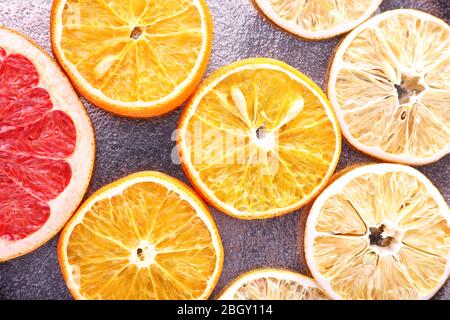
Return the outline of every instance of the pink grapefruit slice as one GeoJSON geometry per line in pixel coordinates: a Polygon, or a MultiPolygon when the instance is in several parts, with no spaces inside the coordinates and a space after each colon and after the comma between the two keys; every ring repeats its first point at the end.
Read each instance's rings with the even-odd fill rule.
{"type": "Polygon", "coordinates": [[[46,242],[60,230],[77,208],[87,189],[92,172],[95,154],[94,132],[88,115],[66,77],[48,55],[25,37],[12,30],[0,28],[0,261],[5,261],[32,251],[46,242]]]}

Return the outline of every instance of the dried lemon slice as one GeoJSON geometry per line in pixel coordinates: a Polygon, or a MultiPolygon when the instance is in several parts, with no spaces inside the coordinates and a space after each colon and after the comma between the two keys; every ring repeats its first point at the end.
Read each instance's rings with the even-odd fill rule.
{"type": "Polygon", "coordinates": [[[229,284],[219,297],[218,300],[323,300],[328,299],[326,294],[318,286],[313,279],[297,273],[285,270],[277,269],[261,269],[251,271],[242,275],[229,284]]]}
{"type": "Polygon", "coordinates": [[[266,16],[276,24],[286,30],[303,38],[318,40],[331,38],[349,31],[355,28],[369,18],[378,8],[383,0],[347,0],[343,1],[329,0],[255,0],[256,3],[266,16]]]}
{"type": "Polygon", "coordinates": [[[382,160],[413,165],[422,165],[435,162],[450,152],[450,116],[448,110],[450,95],[450,27],[444,21],[423,12],[412,10],[394,10],[382,14],[370,20],[353,31],[344,41],[337,52],[331,68],[328,89],[328,95],[339,119],[343,133],[349,142],[357,149],[382,160]]]}
{"type": "Polygon", "coordinates": [[[317,199],[312,207],[307,221],[305,235],[305,249],[307,263],[314,277],[321,287],[334,299],[426,299],[432,297],[448,278],[450,270],[450,214],[448,206],[440,193],[426,177],[415,169],[401,165],[391,164],[377,164],[360,167],[344,174],[329,186],[317,199]]]}

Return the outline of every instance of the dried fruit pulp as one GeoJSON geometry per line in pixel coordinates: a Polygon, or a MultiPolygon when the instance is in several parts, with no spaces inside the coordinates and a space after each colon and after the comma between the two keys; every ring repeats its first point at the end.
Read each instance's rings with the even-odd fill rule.
{"type": "Polygon", "coordinates": [[[65,112],[53,109],[51,98],[47,91],[39,86],[39,76],[33,63],[21,54],[8,54],[5,50],[0,48],[0,227],[0,238],[9,241],[20,240],[39,230],[47,221],[51,213],[48,202],[57,197],[69,184],[72,174],[71,167],[65,159],[73,154],[76,144],[76,132],[73,121],[65,112]]]}

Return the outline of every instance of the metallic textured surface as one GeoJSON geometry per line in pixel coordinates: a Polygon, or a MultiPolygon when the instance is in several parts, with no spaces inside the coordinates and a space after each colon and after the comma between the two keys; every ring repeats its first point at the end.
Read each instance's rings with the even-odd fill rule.
{"type": "MultiPolygon", "coordinates": [[[[207,74],[233,61],[251,57],[270,57],[285,61],[303,72],[323,87],[328,63],[339,38],[322,42],[305,42],[275,27],[259,14],[249,0],[207,0],[214,17],[215,37],[213,52],[207,74]]],[[[175,143],[172,138],[172,132],[176,128],[181,109],[160,118],[146,121],[121,118],[103,111],[84,101],[96,128],[97,158],[95,173],[89,191],[89,195],[102,186],[128,174],[143,170],[158,170],[187,181],[180,166],[172,162],[171,157],[175,143]]],[[[250,269],[264,266],[289,268],[308,274],[307,268],[300,254],[300,244],[303,240],[301,212],[270,220],[249,222],[236,220],[212,209],[222,235],[225,252],[224,270],[215,294],[230,281],[241,273],[250,269]]],[[[71,299],[70,295],[60,274],[56,252],[57,237],[41,248],[26,256],[0,264],[0,299],[71,299]]],[[[0,0],[0,24],[26,34],[50,53],[49,17],[52,0],[0,0]]],[[[385,0],[381,7],[382,11],[397,8],[417,8],[450,21],[450,2],[446,0],[385,0]]],[[[450,200],[450,156],[437,163],[419,169],[435,182],[449,204],[450,200]]],[[[344,145],[339,167],[343,168],[354,163],[365,163],[374,161],[344,145]]],[[[450,299],[450,282],[434,298],[450,299]]]]}

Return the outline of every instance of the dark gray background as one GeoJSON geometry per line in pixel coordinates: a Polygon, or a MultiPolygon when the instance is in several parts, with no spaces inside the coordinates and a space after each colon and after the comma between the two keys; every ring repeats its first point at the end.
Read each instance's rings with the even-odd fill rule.
{"type": "MultiPolygon", "coordinates": [[[[324,42],[306,42],[276,28],[257,13],[250,0],[207,0],[214,18],[215,34],[213,51],[207,75],[218,68],[234,61],[251,57],[270,57],[285,61],[303,72],[323,87],[326,69],[331,55],[340,38],[324,42]]],[[[121,177],[142,170],[159,170],[187,182],[181,167],[172,163],[171,156],[175,143],[171,138],[181,112],[181,108],[161,118],[149,120],[134,120],[121,118],[100,110],[83,100],[93,121],[96,130],[97,156],[95,171],[88,194],[121,177]]],[[[291,268],[307,274],[307,269],[300,254],[300,243],[303,239],[301,224],[301,212],[270,220],[249,222],[236,220],[211,208],[220,229],[225,250],[225,262],[222,276],[214,294],[235,277],[247,270],[265,266],[291,268]]],[[[56,253],[57,237],[41,248],[26,256],[0,264],[0,299],[71,299],[70,295],[60,274],[56,253]]],[[[49,18],[52,0],[0,0],[0,24],[25,33],[50,53],[49,18]]],[[[382,11],[397,8],[417,8],[450,21],[450,0],[385,0],[381,7],[382,11]]],[[[448,181],[450,169],[450,156],[437,163],[419,169],[435,182],[447,201],[450,202],[450,185],[448,181]]],[[[339,167],[343,168],[354,163],[375,161],[351,149],[345,143],[339,167]]],[[[450,299],[450,280],[435,298],[450,299]]]]}

